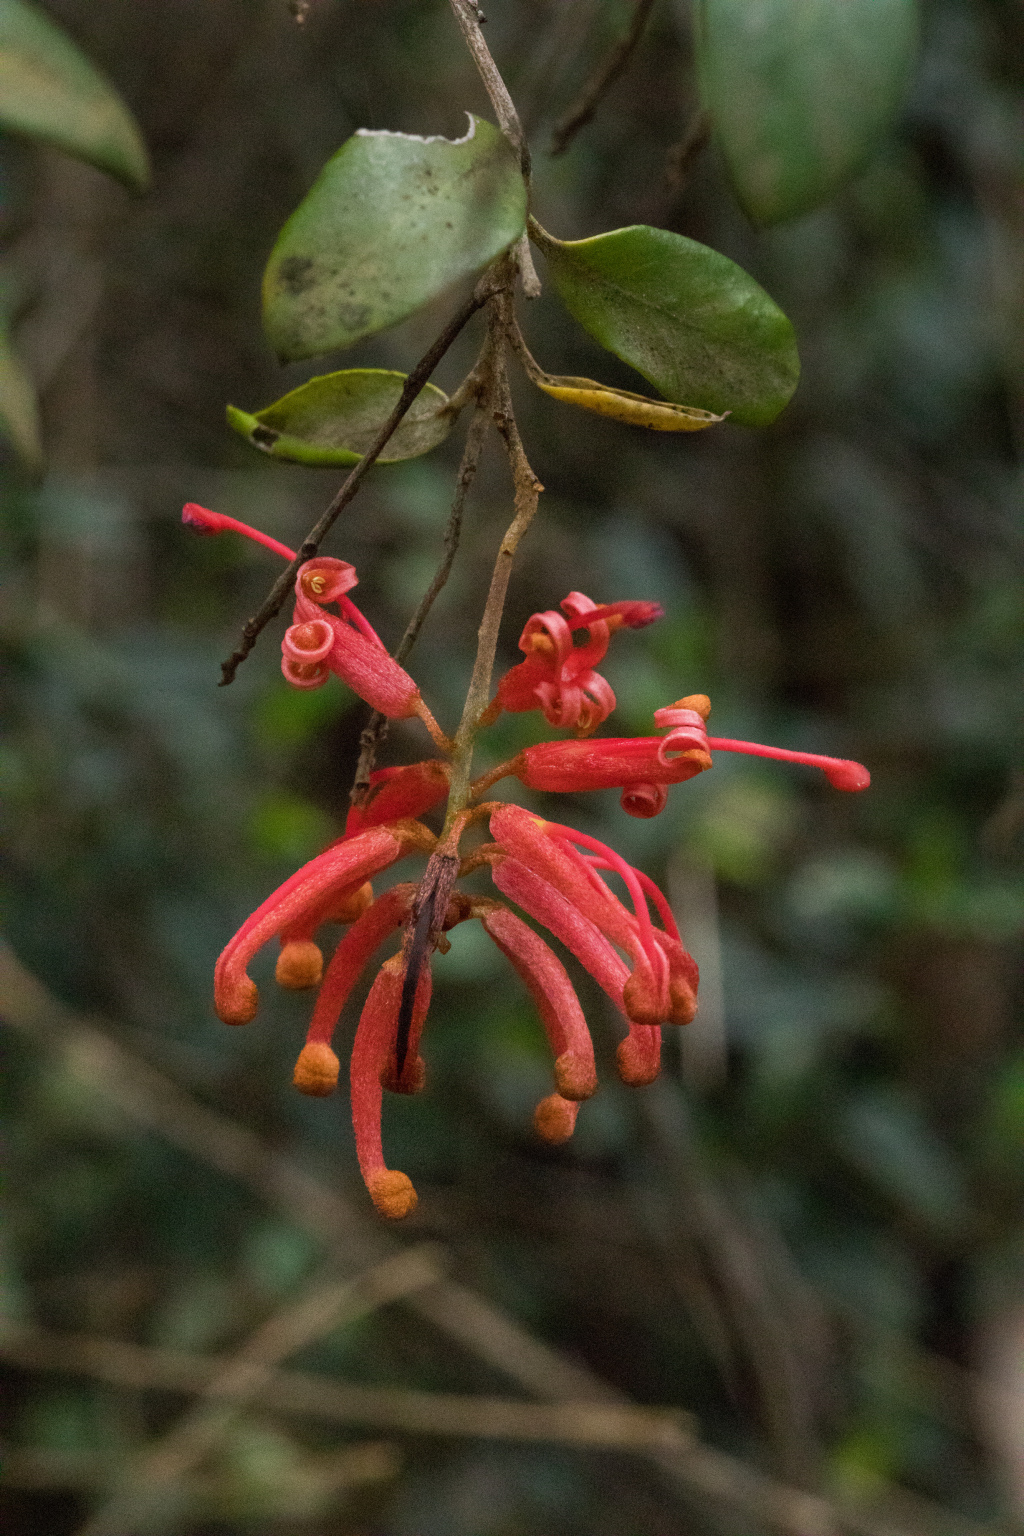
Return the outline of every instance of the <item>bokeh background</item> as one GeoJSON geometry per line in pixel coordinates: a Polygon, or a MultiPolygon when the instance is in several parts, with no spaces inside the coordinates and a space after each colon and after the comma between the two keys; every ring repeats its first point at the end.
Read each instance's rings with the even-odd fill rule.
{"type": "MultiPolygon", "coordinates": [[[[606,731],[646,733],[655,706],[704,690],[717,732],[856,757],[872,768],[871,792],[847,797],[808,771],[735,758],[676,790],[656,821],[627,819],[614,793],[558,804],[557,816],[609,841],[665,884],[703,973],[701,1018],[684,1034],[667,1030],[663,1079],[626,1091],[611,1072],[615,1022],[581,979],[603,1082],[564,1149],[540,1145],[529,1121],[551,1078],[546,1046],[526,995],[483,935],[460,929],[435,969],[426,1094],[386,1105],[388,1160],[414,1177],[421,1205],[397,1236],[375,1221],[357,1175],[346,1100],[304,1101],[288,1083],[310,999],[265,988],[255,1023],[229,1031],[211,1013],[212,962],[247,911],[341,828],[366,710],[336,682],[312,695],[287,689],[273,627],[228,690],[217,668],[277,571],[273,558],[232,538],[197,540],[178,521],[186,498],[240,516],[297,545],[340,476],[265,461],[224,426],[225,403],[258,409],[324,365],[278,367],[261,335],[258,279],[275,234],[331,152],[358,126],[454,135],[486,104],[444,0],[315,0],[301,28],[283,0],[47,0],[46,8],[116,83],[141,121],[155,163],[153,190],[134,200],[90,167],[14,139],[0,145],[4,289],[44,412],[48,474],[33,486],[10,457],[2,474],[3,791],[6,1216],[2,1305],[4,1532],[203,1536],[749,1536],[755,1532],[964,1533],[1024,1530],[1024,1046],[1019,1019],[1022,878],[1020,453],[1024,439],[1024,11],[1012,0],[926,0],[921,64],[899,125],[861,177],[825,209],[764,234],[746,223],[712,145],[680,175],[676,154],[695,113],[688,7],[661,1],[631,68],[564,158],[547,157],[551,126],[630,18],[620,0],[490,0],[487,36],[529,124],[540,221],[564,238],[643,221],[711,243],[752,271],[795,322],[805,371],[794,401],[773,427],[670,439],[583,415],[514,384],[526,448],[547,492],[512,579],[503,664],[526,616],[579,587],[598,600],[659,598],[667,618],[617,640],[606,667],[620,704],[606,731]],[[581,1444],[574,1409],[530,1417],[530,1401],[616,1397],[692,1415],[693,1453],[635,1449],[628,1413],[603,1446],[581,1444]],[[247,1347],[274,1370],[235,1413],[201,1391],[229,1357],[247,1347]],[[471,1393],[506,1404],[500,1424],[465,1416],[471,1393]]],[[[359,567],[362,607],[393,645],[437,561],[460,433],[430,458],[375,471],[328,544],[359,567]]],[[[413,669],[440,719],[457,720],[489,567],[510,509],[506,470],[492,452],[473,495],[462,554],[414,654],[413,669]]],[[[542,367],[637,386],[545,293],[522,321],[542,367]]],[[[328,364],[410,368],[452,308],[450,300],[328,364]]],[[[480,764],[544,733],[523,715],[497,727],[480,764]]],[[[480,339],[471,326],[436,377],[454,388],[480,339]]],[[[384,762],[422,755],[425,739],[403,726],[389,735],[384,762]]]]}

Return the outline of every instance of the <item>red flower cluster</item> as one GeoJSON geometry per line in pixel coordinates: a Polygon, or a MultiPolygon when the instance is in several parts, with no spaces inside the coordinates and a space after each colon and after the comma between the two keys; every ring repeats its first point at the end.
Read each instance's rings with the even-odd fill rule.
{"type": "MultiPolygon", "coordinates": [[[[535,1001],[554,1054],[554,1092],[537,1105],[535,1127],[552,1144],[571,1136],[580,1104],[598,1088],[592,1042],[571,979],[547,942],[503,902],[458,890],[458,877],[488,866],[496,889],[565,946],[602,987],[623,1017],[627,1032],[616,1053],[619,1076],[629,1085],[649,1084],[658,1074],[662,1024],[688,1024],[697,1011],[698,969],[681,940],[667,901],[653,881],[594,839],[511,804],[480,799],[499,778],[514,776],[531,789],[558,792],[617,787],[627,813],[648,818],[665,807],[668,787],[711,767],[713,750],[745,752],[820,766],[837,788],[867,788],[870,775],[859,763],[707,737],[708,698],[695,694],[655,713],[661,736],[545,742],[523,751],[472,785],[470,803],[443,847],[418,817],[448,798],[450,766],[439,758],[374,772],[368,797],[349,814],[344,835],[285,882],[244,923],[218,959],[215,981],[216,1012],[229,1025],[249,1022],[259,999],[246,967],[259,949],[276,936],[280,947],[275,978],[287,988],[319,987],[309,1031],[295,1069],[294,1084],[306,1094],[329,1095],[336,1087],[340,1064],[331,1044],[339,1016],[367,962],[385,940],[402,930],[401,948],[380,969],[362,1010],[350,1061],[351,1104],[359,1166],[376,1207],[385,1217],[404,1217],[417,1202],[410,1178],[385,1164],[381,1136],[382,1092],[418,1092],[426,1077],[419,1042],[430,999],[432,954],[448,948],[447,931],[477,919],[523,980],[535,1001]],[[413,852],[430,858],[422,881],[394,885],[375,899],[371,879],[413,852]],[[327,921],[347,927],[325,971],[315,935],[327,921]],[[492,840],[459,857],[461,832],[486,817],[492,840]],[[620,901],[601,872],[619,876],[629,899],[620,901]]],[[[318,687],[334,672],[364,699],[391,719],[420,715],[438,742],[446,743],[412,679],[391,657],[346,593],[357,583],[351,564],[319,557],[298,570],[294,621],[282,642],[284,674],[295,687],[318,687]]],[[[587,736],[616,703],[610,686],[593,670],[617,627],[641,627],[661,615],[658,605],[639,601],[599,606],[574,592],[561,605],[568,619],[553,611],[532,616],[519,641],[527,659],[503,676],[485,721],[505,710],[541,709],[549,722],[587,736]],[[574,645],[572,627],[586,631],[585,643],[574,645]]],[[[189,504],[184,520],[206,531],[235,528],[291,559],[291,551],[241,524],[189,504]]]]}

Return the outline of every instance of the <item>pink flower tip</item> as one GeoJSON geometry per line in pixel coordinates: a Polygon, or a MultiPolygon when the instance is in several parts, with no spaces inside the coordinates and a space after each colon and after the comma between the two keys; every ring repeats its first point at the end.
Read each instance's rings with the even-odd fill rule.
{"type": "Polygon", "coordinates": [[[295,559],[294,551],[272,537],[235,518],[211,510],[190,502],[183,507],[182,522],[201,534],[213,534],[229,531],[238,533],[263,546],[287,561],[295,559]]]}
{"type": "Polygon", "coordinates": [[[596,615],[589,615],[591,619],[599,617],[604,619],[612,630],[622,626],[634,629],[645,627],[665,616],[661,603],[637,600],[610,604],[600,608],[596,615]]]}
{"type": "Polygon", "coordinates": [[[837,760],[823,770],[830,784],[836,789],[853,792],[861,791],[870,787],[871,779],[869,769],[854,760],[837,760]]]}
{"type": "Polygon", "coordinates": [[[182,522],[201,534],[213,534],[223,530],[223,516],[194,503],[189,502],[184,505],[182,512],[182,522]]]}

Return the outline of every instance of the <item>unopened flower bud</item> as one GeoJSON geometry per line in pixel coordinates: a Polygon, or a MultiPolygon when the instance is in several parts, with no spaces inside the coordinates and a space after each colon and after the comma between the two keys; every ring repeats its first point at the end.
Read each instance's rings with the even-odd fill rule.
{"type": "Polygon", "coordinates": [[[367,881],[352,891],[343,895],[339,902],[328,915],[330,920],[342,925],[350,925],[356,922],[370,906],[374,899],[372,882],[367,881]]]}
{"type": "Polygon", "coordinates": [[[328,1096],[336,1090],[340,1066],[339,1059],[331,1047],[322,1042],[310,1042],[304,1046],[297,1060],[293,1076],[294,1086],[301,1092],[309,1096],[322,1097],[328,1096]]]}
{"type": "Polygon", "coordinates": [[[258,988],[246,974],[240,977],[232,977],[229,984],[221,988],[215,995],[215,1007],[218,1017],[227,1025],[245,1025],[254,1018],[258,1009],[258,988]]]}
{"type": "Polygon", "coordinates": [[[323,956],[318,946],[313,941],[291,941],[283,944],[276,963],[275,978],[280,987],[290,990],[305,990],[319,985],[323,972],[323,956]]]}
{"type": "Polygon", "coordinates": [[[402,1171],[385,1169],[371,1177],[368,1182],[368,1189],[374,1204],[380,1214],[386,1218],[395,1220],[404,1218],[414,1210],[418,1202],[418,1197],[410,1179],[402,1171]]]}
{"type": "Polygon", "coordinates": [[[621,1081],[631,1087],[647,1086],[657,1078],[660,1068],[660,1031],[656,1029],[634,1029],[618,1046],[616,1056],[617,1071],[621,1081]]]}
{"type": "Polygon", "coordinates": [[[578,1101],[590,1098],[597,1090],[598,1084],[596,1072],[592,1056],[572,1051],[566,1051],[557,1058],[554,1064],[554,1075],[559,1094],[564,1099],[578,1101]]]}
{"type": "Polygon", "coordinates": [[[569,1101],[558,1094],[552,1094],[540,1101],[536,1108],[533,1119],[535,1128],[539,1136],[551,1145],[558,1145],[568,1140],[573,1133],[579,1108],[578,1103],[569,1101]]]}

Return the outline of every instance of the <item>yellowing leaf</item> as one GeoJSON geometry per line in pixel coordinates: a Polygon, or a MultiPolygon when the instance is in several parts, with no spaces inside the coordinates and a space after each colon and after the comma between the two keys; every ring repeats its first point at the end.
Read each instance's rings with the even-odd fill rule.
{"type": "Polygon", "coordinates": [[[686,432],[699,431],[724,420],[729,413],[717,415],[709,411],[665,400],[658,400],[582,377],[550,375],[540,368],[527,347],[516,326],[511,339],[516,352],[532,382],[549,396],[601,415],[655,431],[686,432]]]}
{"type": "Polygon", "coordinates": [[[601,384],[585,378],[543,375],[532,380],[542,391],[555,398],[601,415],[656,431],[675,432],[699,431],[724,420],[727,414],[717,415],[700,409],[658,400],[601,384]]]}

